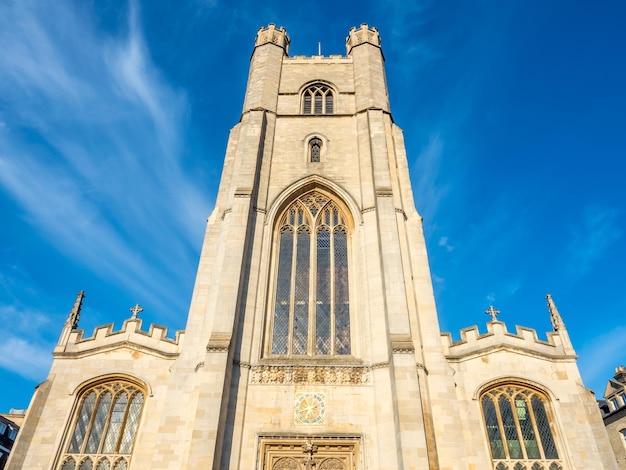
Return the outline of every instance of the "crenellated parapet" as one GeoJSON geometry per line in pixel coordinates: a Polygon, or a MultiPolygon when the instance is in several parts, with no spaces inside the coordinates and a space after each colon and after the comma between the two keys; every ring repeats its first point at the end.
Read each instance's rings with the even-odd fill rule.
{"type": "Polygon", "coordinates": [[[79,358],[125,347],[134,350],[141,351],[147,354],[165,358],[174,358],[178,356],[182,346],[185,331],[177,331],[174,339],[167,338],[168,328],[152,323],[148,331],[141,330],[142,320],[136,317],[125,320],[120,330],[114,331],[114,324],[109,324],[100,326],[95,328],[92,336],[84,338],[84,329],[73,329],[69,334],[66,341],[57,345],[53,353],[55,358],[79,358]]]}
{"type": "Polygon", "coordinates": [[[255,41],[255,47],[261,46],[267,44],[273,44],[281,47],[284,51],[285,55],[287,55],[289,50],[290,40],[284,27],[277,28],[274,24],[270,23],[267,27],[263,27],[259,28],[255,41]]]}
{"type": "Polygon", "coordinates": [[[448,360],[455,360],[460,361],[491,353],[497,350],[507,350],[527,355],[552,359],[571,360],[577,357],[574,350],[569,344],[569,338],[565,342],[558,331],[548,332],[545,340],[540,339],[534,329],[518,326],[515,333],[508,332],[505,323],[498,321],[487,322],[487,333],[481,333],[476,325],[460,331],[461,340],[453,341],[451,333],[442,333],[441,337],[444,354],[448,360]]]}
{"type": "Polygon", "coordinates": [[[377,47],[381,47],[381,40],[378,31],[375,27],[369,28],[367,24],[361,24],[359,28],[353,27],[350,29],[348,37],[346,39],[346,48],[347,54],[351,53],[352,48],[362,44],[368,43],[377,47]]]}

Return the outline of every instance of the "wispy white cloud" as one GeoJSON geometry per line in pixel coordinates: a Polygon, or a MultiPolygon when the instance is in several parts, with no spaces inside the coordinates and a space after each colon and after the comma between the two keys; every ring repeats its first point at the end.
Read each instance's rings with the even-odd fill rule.
{"type": "Polygon", "coordinates": [[[443,155],[444,144],[438,133],[431,136],[428,143],[421,151],[411,168],[412,180],[413,178],[414,197],[417,208],[425,220],[432,221],[441,201],[442,197],[446,194],[448,187],[447,183],[440,183],[440,174],[443,155]]]}
{"type": "Polygon", "coordinates": [[[454,246],[449,243],[449,237],[445,236],[440,237],[440,238],[438,242],[438,246],[442,247],[448,252],[450,252],[454,250],[454,246]]]}
{"type": "Polygon", "coordinates": [[[584,209],[581,219],[581,224],[574,229],[572,240],[569,247],[570,249],[572,262],[570,271],[577,276],[581,276],[587,273],[593,264],[602,257],[610,246],[622,237],[623,231],[619,226],[617,220],[618,213],[615,209],[589,206],[584,209]]]}
{"type": "Polygon", "coordinates": [[[6,124],[0,128],[0,184],[24,210],[26,218],[61,252],[142,298],[159,296],[166,305],[185,301],[172,281],[189,276],[196,262],[196,250],[210,205],[192,176],[184,171],[182,160],[187,109],[185,93],[172,87],[153,64],[142,34],[136,3],[131,3],[127,30],[118,36],[103,35],[76,6],[62,2],[47,6],[34,2],[8,2],[0,6],[0,98],[6,104],[0,111],[0,121],[6,124]]]}
{"type": "Polygon", "coordinates": [[[42,346],[34,344],[29,340],[11,335],[8,331],[0,331],[2,335],[3,340],[0,344],[0,366],[17,374],[25,378],[33,380],[41,380],[45,378],[52,362],[51,349],[51,345],[46,345],[42,346]]]}

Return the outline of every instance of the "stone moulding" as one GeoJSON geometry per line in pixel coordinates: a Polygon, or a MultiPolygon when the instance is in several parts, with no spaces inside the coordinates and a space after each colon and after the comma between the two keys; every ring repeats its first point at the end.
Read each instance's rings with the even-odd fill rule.
{"type": "Polygon", "coordinates": [[[278,385],[301,384],[316,385],[350,385],[354,386],[369,385],[371,382],[370,372],[372,368],[366,367],[322,366],[263,365],[252,365],[250,368],[250,383],[254,384],[269,385],[273,384],[278,385]]]}

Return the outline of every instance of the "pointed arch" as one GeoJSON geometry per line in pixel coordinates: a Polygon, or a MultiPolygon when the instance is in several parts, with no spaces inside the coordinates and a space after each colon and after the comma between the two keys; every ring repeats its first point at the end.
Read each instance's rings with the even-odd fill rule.
{"type": "Polygon", "coordinates": [[[320,355],[351,355],[352,347],[350,323],[349,266],[349,244],[353,221],[347,205],[331,191],[309,183],[301,186],[278,204],[274,204],[274,246],[273,263],[274,269],[271,300],[268,309],[269,326],[266,353],[271,355],[309,356],[320,355]]]}
{"type": "Polygon", "coordinates": [[[495,468],[511,468],[522,461],[533,468],[540,464],[538,468],[562,468],[558,440],[558,435],[550,398],[543,388],[524,380],[509,379],[491,380],[478,390],[478,399],[485,428],[489,451],[495,468]]]}

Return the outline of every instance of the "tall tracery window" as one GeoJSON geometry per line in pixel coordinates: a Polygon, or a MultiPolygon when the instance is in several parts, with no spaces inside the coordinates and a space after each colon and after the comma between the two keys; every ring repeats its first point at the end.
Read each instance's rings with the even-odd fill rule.
{"type": "Polygon", "coordinates": [[[94,386],[82,392],[78,399],[78,407],[72,423],[68,442],[58,470],[127,470],[129,464],[139,420],[143,407],[144,393],[138,386],[123,380],[112,380],[94,386]]]}
{"type": "Polygon", "coordinates": [[[303,93],[303,114],[334,114],[334,97],[332,89],[328,86],[324,84],[313,84],[305,89],[303,93]]]}
{"type": "Polygon", "coordinates": [[[551,423],[549,403],[545,396],[534,390],[523,386],[508,384],[489,389],[481,397],[481,403],[493,464],[495,470],[563,470],[562,463],[558,456],[553,427],[551,423]]]}
{"type": "Polygon", "coordinates": [[[351,353],[348,273],[348,230],[344,213],[334,201],[317,191],[312,191],[294,201],[280,217],[278,227],[278,257],[270,354],[289,355],[347,355],[351,353]]]}
{"type": "Polygon", "coordinates": [[[309,150],[310,162],[320,162],[321,156],[322,140],[316,137],[317,138],[312,138],[309,142],[309,150]]]}

